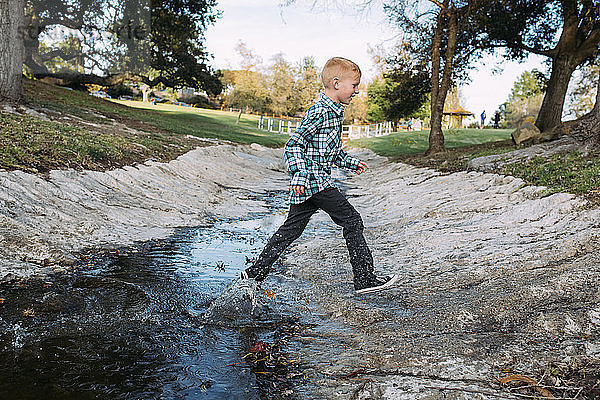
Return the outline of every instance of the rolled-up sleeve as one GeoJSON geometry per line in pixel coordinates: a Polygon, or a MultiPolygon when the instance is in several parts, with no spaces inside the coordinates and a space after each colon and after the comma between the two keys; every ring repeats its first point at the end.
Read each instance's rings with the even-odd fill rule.
{"type": "Polygon", "coordinates": [[[288,170],[292,176],[291,182],[291,186],[306,186],[309,176],[309,171],[306,158],[306,150],[311,139],[323,123],[323,114],[313,107],[307,111],[300,125],[292,135],[286,144],[284,152],[284,157],[288,170]]]}

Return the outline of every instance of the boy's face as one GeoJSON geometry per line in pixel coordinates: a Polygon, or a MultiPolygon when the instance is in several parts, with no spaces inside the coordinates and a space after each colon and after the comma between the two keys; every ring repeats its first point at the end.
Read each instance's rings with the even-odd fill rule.
{"type": "Polygon", "coordinates": [[[335,90],[337,97],[337,101],[345,105],[348,105],[353,97],[359,93],[358,87],[360,83],[360,77],[356,77],[353,73],[348,73],[338,78],[337,77],[333,79],[333,86],[335,90]]]}

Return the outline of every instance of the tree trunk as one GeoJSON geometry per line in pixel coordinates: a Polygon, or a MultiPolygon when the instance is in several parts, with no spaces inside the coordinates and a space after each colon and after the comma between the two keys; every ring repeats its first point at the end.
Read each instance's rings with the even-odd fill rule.
{"type": "Polygon", "coordinates": [[[570,121],[562,125],[562,134],[569,134],[574,137],[583,142],[591,148],[600,151],[600,78],[599,76],[595,107],[587,114],[574,121],[570,121]]]}
{"type": "Polygon", "coordinates": [[[451,7],[445,10],[441,10],[438,20],[438,25],[434,34],[432,58],[432,90],[431,113],[431,126],[429,138],[429,147],[426,154],[432,154],[445,151],[445,142],[442,128],[443,108],[451,82],[453,67],[454,56],[457,44],[457,34],[458,30],[457,11],[455,8],[451,7]],[[443,15],[446,11],[449,19],[448,32],[448,40],[442,75],[440,80],[439,76],[441,65],[441,53],[440,49],[443,30],[441,26],[443,15]]]}
{"type": "Polygon", "coordinates": [[[142,91],[143,97],[143,101],[144,103],[148,103],[149,101],[149,94],[151,93],[151,89],[148,85],[144,84],[141,84],[140,86],[142,91]]]}
{"type": "Polygon", "coordinates": [[[23,28],[24,6],[23,0],[0,0],[0,100],[7,99],[15,101],[20,101],[22,97],[22,75],[23,53],[23,28]]]}
{"type": "Polygon", "coordinates": [[[567,91],[570,80],[573,73],[578,64],[573,55],[560,55],[552,60],[552,69],[551,76],[549,80],[545,96],[535,124],[542,132],[548,131],[560,124],[567,91]]]}
{"type": "Polygon", "coordinates": [[[426,154],[429,154],[443,151],[445,149],[444,142],[444,138],[442,128],[443,102],[442,99],[440,111],[440,81],[441,59],[441,45],[443,30],[442,22],[443,18],[443,10],[440,11],[437,17],[437,22],[432,42],[432,65],[431,88],[431,115],[429,141],[429,147],[426,154]]]}

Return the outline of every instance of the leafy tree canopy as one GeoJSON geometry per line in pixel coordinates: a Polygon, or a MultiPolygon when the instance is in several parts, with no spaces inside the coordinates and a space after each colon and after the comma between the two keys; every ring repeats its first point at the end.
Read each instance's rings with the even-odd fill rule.
{"type": "Polygon", "coordinates": [[[172,88],[187,86],[203,89],[210,94],[218,94],[221,90],[220,82],[208,64],[210,56],[203,46],[204,32],[220,15],[212,10],[216,5],[216,0],[148,0],[148,4],[141,0],[89,0],[79,1],[67,0],[63,2],[43,0],[29,0],[26,6],[26,22],[27,32],[25,45],[26,51],[25,64],[35,77],[49,76],[58,79],[60,83],[72,86],[89,83],[111,86],[127,81],[141,82],[150,86],[161,84],[172,88]],[[57,45],[50,40],[45,46],[39,39],[46,39],[58,31],[57,27],[70,28],[80,45],[71,43],[68,53],[64,46],[57,45]],[[84,75],[77,68],[68,72],[53,72],[52,67],[58,65],[57,56],[65,61],[80,58],[79,66],[85,70],[84,75]]]}
{"type": "Polygon", "coordinates": [[[510,95],[509,100],[524,100],[544,93],[547,85],[547,79],[544,74],[536,69],[524,72],[514,83],[510,95]]]}

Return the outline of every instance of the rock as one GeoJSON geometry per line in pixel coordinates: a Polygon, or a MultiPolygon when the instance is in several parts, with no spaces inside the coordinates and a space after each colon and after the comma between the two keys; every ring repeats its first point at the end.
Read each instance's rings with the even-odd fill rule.
{"type": "Polygon", "coordinates": [[[518,145],[530,140],[533,141],[534,139],[539,137],[541,133],[539,129],[532,123],[528,121],[524,121],[519,124],[516,130],[511,133],[514,142],[518,145]]]}
{"type": "Polygon", "coordinates": [[[536,144],[552,140],[564,135],[563,131],[552,129],[548,131],[542,132],[535,126],[534,121],[531,117],[527,116],[519,121],[517,129],[511,133],[514,142],[518,145],[527,142],[536,144]]]}

